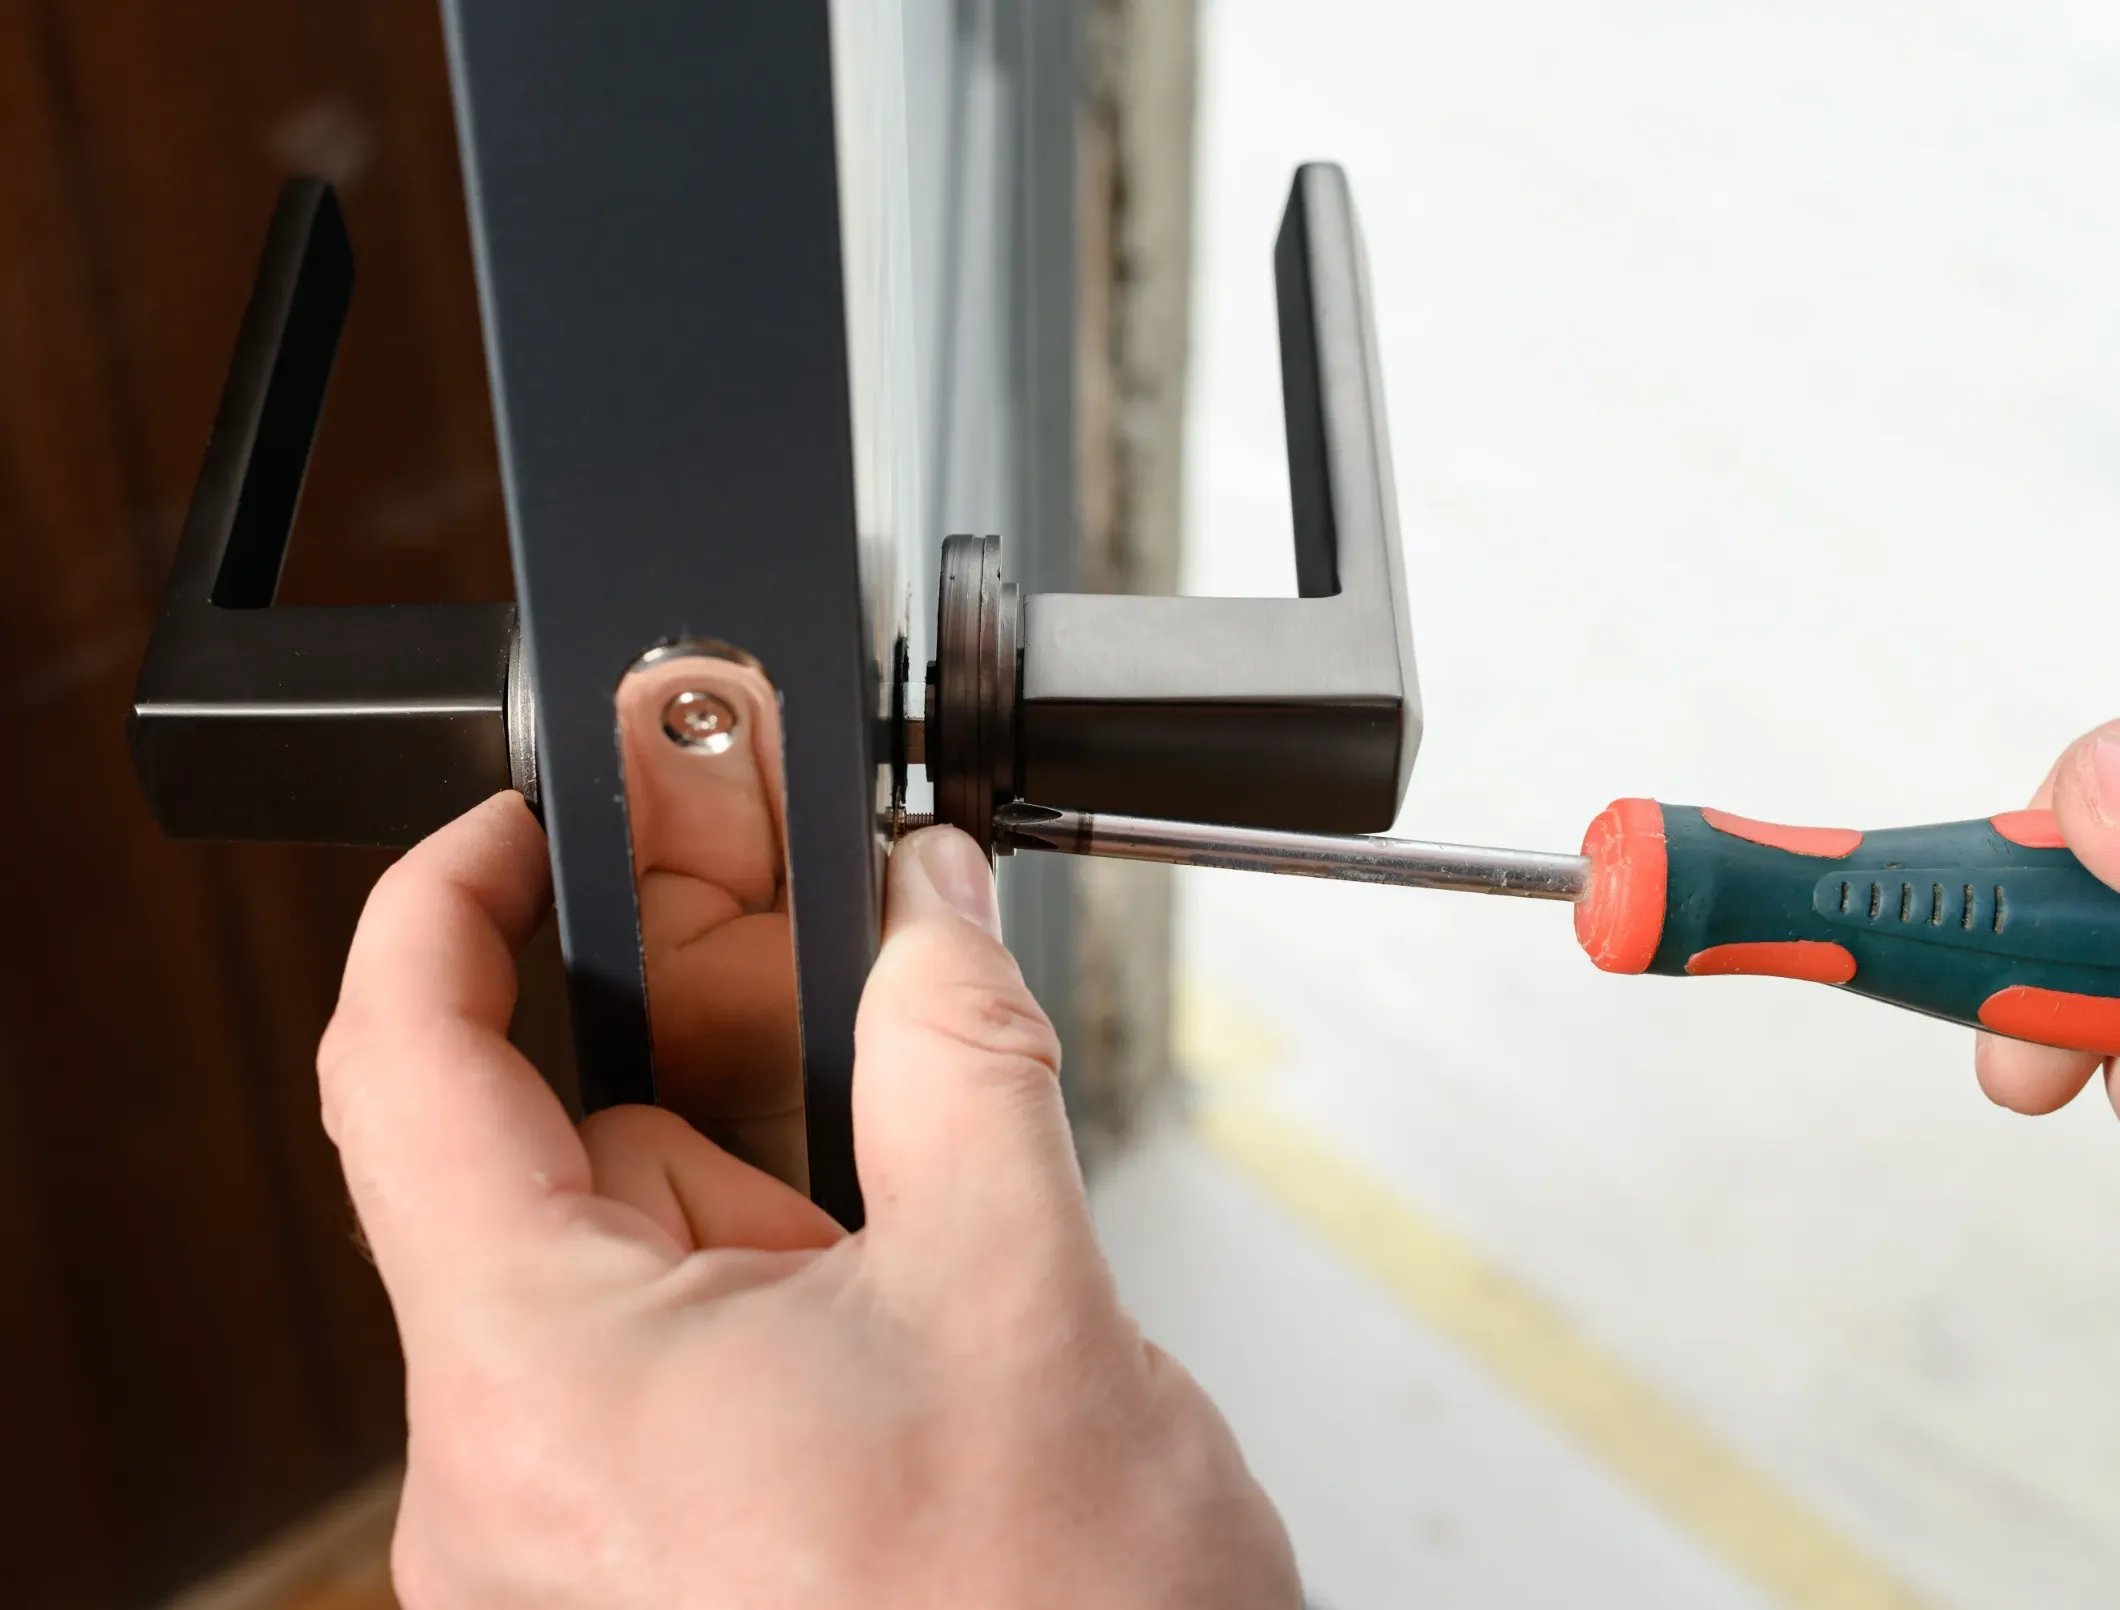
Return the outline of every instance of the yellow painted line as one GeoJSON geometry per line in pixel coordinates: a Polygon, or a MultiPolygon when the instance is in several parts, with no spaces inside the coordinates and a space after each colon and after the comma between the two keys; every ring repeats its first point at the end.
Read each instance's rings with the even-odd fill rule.
{"type": "Polygon", "coordinates": [[[1178,1038],[1190,1066],[1205,1075],[1192,1126],[1213,1154],[1437,1332],[1453,1340],[1524,1401],[1573,1438],[1664,1515],[1785,1605],[1802,1610],[1914,1610],[1923,1603],[1915,1592],[1823,1518],[1774,1483],[1537,1295],[1316,1136],[1277,1112],[1257,1094],[1271,1041],[1240,1009],[1209,1011],[1196,991],[1180,990],[1178,1038]],[[1203,1030],[1202,1018],[1219,1019],[1219,1028],[1203,1030]]]}

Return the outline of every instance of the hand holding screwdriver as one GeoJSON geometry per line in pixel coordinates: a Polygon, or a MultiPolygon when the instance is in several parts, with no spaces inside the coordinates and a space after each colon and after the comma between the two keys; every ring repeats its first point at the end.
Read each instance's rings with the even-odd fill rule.
{"type": "MultiPolygon", "coordinates": [[[[2120,890],[2120,720],[2095,728],[2064,751],[2032,798],[2032,806],[2051,810],[2063,841],[2082,866],[2106,886],[2120,890]]],[[[1981,1033],[1976,1046],[1975,1067],[1983,1091],[1995,1102],[2019,1113],[2038,1114],[2054,1111],[2072,1100],[2101,1066],[2106,1069],[2108,1096],[2120,1110],[2120,1092],[2111,1079],[2112,1056],[2093,1050],[2069,1050],[1981,1033]]],[[[2110,950],[2107,958],[2120,962],[2110,950]]]]}

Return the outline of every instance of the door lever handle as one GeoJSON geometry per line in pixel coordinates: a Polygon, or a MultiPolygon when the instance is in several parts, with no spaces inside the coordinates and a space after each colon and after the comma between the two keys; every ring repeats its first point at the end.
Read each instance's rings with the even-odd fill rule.
{"type": "Polygon", "coordinates": [[[136,771],[159,825],[174,838],[408,845],[511,782],[536,799],[530,691],[521,666],[512,604],[272,607],[354,279],[354,257],[332,188],[320,179],[294,179],[282,188],[140,678],[127,728],[136,771]]]}
{"type": "Polygon", "coordinates": [[[994,846],[993,811],[1019,797],[1058,807],[1249,827],[1360,834],[1389,827],[1401,803],[1422,730],[1384,403],[1363,245],[1346,177],[1335,164],[1309,164],[1297,171],[1276,243],[1275,266],[1298,596],[1293,599],[1037,594],[1017,609],[1013,587],[1001,580],[998,538],[951,537],[945,546],[926,739],[939,816],[994,846]]]}

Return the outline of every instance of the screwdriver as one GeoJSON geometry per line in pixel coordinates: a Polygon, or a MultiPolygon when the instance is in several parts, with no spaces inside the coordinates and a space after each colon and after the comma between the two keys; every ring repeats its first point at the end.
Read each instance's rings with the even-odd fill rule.
{"type": "Polygon", "coordinates": [[[2066,848],[2051,810],[2016,810],[1976,820],[1876,831],[1781,826],[1706,808],[1622,798],[1592,820],[1579,855],[1481,848],[1386,838],[1257,830],[1010,803],[995,818],[1009,847],[1572,902],[1578,939],[1594,964],[1609,973],[1687,976],[1760,975],[1817,982],[2009,1037],[2105,1055],[2120,1055],[2120,894],[2093,877],[2066,848]]]}

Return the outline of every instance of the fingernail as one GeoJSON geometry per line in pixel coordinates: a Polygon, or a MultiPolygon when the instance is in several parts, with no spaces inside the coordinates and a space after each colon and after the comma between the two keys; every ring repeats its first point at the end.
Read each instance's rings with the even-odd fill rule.
{"type": "Polygon", "coordinates": [[[999,938],[1000,924],[995,879],[987,859],[970,837],[956,830],[939,828],[922,831],[904,842],[899,853],[910,852],[918,868],[947,905],[966,920],[999,938]]]}
{"type": "Polygon", "coordinates": [[[2101,731],[2092,739],[2083,771],[2090,803],[2101,822],[2108,827],[2120,828],[2120,733],[2101,731]]]}

